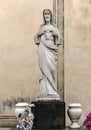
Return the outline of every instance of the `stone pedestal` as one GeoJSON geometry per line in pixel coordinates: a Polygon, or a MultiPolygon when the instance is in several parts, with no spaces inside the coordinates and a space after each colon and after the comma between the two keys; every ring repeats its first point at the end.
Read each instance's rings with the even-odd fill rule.
{"type": "Polygon", "coordinates": [[[36,129],[61,129],[65,128],[65,103],[58,100],[55,100],[51,101],[37,101],[31,102],[36,105],[34,106],[36,107],[32,108],[32,112],[34,113],[34,123],[33,128],[36,129]]]}

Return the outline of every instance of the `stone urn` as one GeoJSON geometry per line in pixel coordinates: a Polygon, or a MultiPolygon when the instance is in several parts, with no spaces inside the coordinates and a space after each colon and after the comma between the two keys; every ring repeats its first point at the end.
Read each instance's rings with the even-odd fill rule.
{"type": "Polygon", "coordinates": [[[19,130],[23,128],[24,130],[28,129],[26,130],[31,130],[31,129],[33,125],[33,121],[34,117],[32,112],[31,111],[31,107],[34,107],[34,104],[29,104],[25,102],[20,102],[16,104],[15,107],[15,114],[19,122],[18,126],[17,124],[17,129],[19,130]]]}
{"type": "Polygon", "coordinates": [[[24,102],[20,102],[16,104],[15,107],[15,114],[17,118],[21,117],[21,119],[23,115],[25,110],[26,106],[28,106],[28,103],[24,102]],[[21,116],[20,117],[20,115],[21,115],[21,116]]]}
{"type": "Polygon", "coordinates": [[[67,112],[70,119],[72,123],[70,126],[70,128],[80,128],[80,124],[79,126],[78,121],[80,118],[82,113],[81,104],[77,103],[72,103],[68,105],[68,107],[67,112]]]}

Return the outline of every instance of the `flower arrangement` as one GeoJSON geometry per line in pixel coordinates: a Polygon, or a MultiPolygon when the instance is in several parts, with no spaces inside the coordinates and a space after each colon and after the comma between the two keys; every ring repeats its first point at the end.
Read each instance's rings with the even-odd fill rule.
{"type": "Polygon", "coordinates": [[[33,121],[34,117],[32,113],[31,114],[31,109],[28,107],[26,107],[24,114],[24,118],[22,120],[22,126],[24,130],[31,130],[31,129],[33,125],[33,121]]]}
{"type": "Polygon", "coordinates": [[[34,117],[31,111],[31,108],[28,106],[27,106],[24,112],[25,113],[19,113],[18,115],[19,121],[19,125],[17,125],[17,128],[20,129],[27,130],[31,130],[31,129],[33,125],[33,121],[34,117]]]}
{"type": "Polygon", "coordinates": [[[90,113],[86,115],[86,120],[84,122],[84,130],[91,130],[91,113],[90,113]]]}

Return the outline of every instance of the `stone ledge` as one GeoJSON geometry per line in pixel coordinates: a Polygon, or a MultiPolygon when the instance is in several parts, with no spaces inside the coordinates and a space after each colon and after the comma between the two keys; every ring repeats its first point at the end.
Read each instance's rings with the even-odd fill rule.
{"type": "Polygon", "coordinates": [[[0,115],[0,127],[15,127],[16,126],[18,122],[16,117],[14,116],[8,116],[10,115],[4,116],[0,115]]]}
{"type": "MultiPolygon", "coordinates": [[[[11,126],[11,128],[7,127],[9,128],[5,127],[0,127],[0,130],[18,130],[16,128],[12,128],[11,126]]],[[[83,130],[83,127],[82,127],[79,129],[71,129],[68,127],[64,129],[60,129],[63,130],[83,130]]],[[[60,130],[58,129],[46,129],[49,130],[60,130]]],[[[45,129],[37,129],[40,130],[47,130],[45,129]]],[[[36,129],[31,129],[34,130],[38,130],[36,129]]]]}

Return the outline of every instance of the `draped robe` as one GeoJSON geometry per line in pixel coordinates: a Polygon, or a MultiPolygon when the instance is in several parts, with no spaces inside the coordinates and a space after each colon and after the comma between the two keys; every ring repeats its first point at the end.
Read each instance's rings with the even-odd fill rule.
{"type": "Polygon", "coordinates": [[[50,96],[55,98],[58,97],[59,97],[59,95],[57,91],[57,54],[58,46],[60,43],[60,34],[57,28],[54,26],[50,24],[51,25],[42,25],[40,28],[38,33],[45,31],[43,32],[46,32],[41,35],[36,35],[36,44],[38,44],[39,45],[38,50],[39,59],[40,75],[40,81],[39,79],[40,87],[40,96],[42,97],[46,97],[50,96]],[[53,34],[52,33],[52,32],[56,33],[56,34],[55,38],[53,34]]]}

